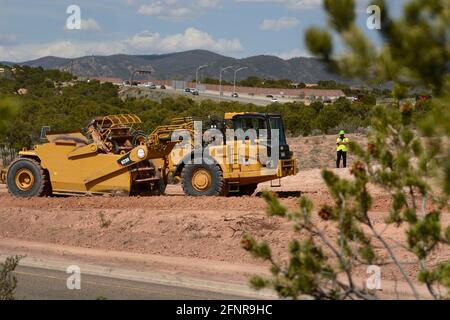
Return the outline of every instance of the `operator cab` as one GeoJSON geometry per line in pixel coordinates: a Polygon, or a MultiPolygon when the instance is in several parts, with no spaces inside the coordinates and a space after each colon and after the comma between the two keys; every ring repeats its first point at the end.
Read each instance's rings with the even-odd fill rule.
{"type": "Polygon", "coordinates": [[[280,148],[279,153],[281,160],[290,159],[292,158],[293,154],[290,150],[286,138],[284,124],[280,114],[258,113],[244,113],[240,114],[226,114],[225,119],[226,122],[232,122],[226,126],[236,130],[241,129],[245,132],[250,129],[254,129],[258,135],[259,139],[267,138],[260,135],[265,133],[259,130],[265,129],[268,136],[267,139],[269,151],[269,155],[271,154],[272,136],[272,130],[279,130],[279,144],[280,148]]]}

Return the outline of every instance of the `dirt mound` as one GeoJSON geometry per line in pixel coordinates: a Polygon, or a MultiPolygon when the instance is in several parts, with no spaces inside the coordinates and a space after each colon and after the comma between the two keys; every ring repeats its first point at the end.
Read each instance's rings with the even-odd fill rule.
{"type": "MultiPolygon", "coordinates": [[[[301,137],[288,139],[289,145],[295,156],[299,161],[299,170],[306,170],[318,168],[334,168],[336,163],[336,140],[337,136],[331,135],[322,135],[324,136],[301,137]]],[[[350,134],[346,136],[352,141],[357,142],[362,145],[367,145],[367,136],[362,134],[350,134]]],[[[348,163],[350,166],[354,159],[353,155],[349,152],[348,163]]]]}
{"type": "MultiPolygon", "coordinates": [[[[332,200],[322,179],[319,167],[334,167],[334,137],[292,138],[290,143],[300,162],[300,168],[315,168],[300,171],[298,175],[282,179],[282,186],[273,188],[270,183],[261,184],[253,197],[206,197],[194,198],[184,196],[180,186],[168,186],[167,196],[158,197],[66,197],[19,199],[11,197],[4,186],[0,186],[0,239],[15,239],[60,245],[135,253],[139,253],[227,262],[233,264],[254,264],[262,266],[262,262],[257,262],[241,248],[241,237],[247,232],[270,244],[276,257],[286,258],[288,242],[294,237],[302,237],[293,232],[292,225],[284,219],[267,217],[265,200],[257,196],[262,190],[271,190],[280,194],[282,203],[290,209],[297,208],[299,195],[308,196],[313,201],[316,209],[325,204],[331,204],[332,200]]],[[[412,262],[405,267],[411,276],[417,273],[417,263],[396,244],[404,239],[405,230],[394,226],[387,227],[384,223],[390,203],[390,196],[383,191],[370,185],[370,191],[374,199],[371,214],[377,227],[392,243],[401,260],[412,262]]],[[[383,279],[400,279],[397,269],[392,265],[383,266],[383,279]]],[[[317,223],[326,230],[330,239],[334,239],[333,228],[329,222],[321,221],[316,217],[317,223]]],[[[450,259],[450,253],[441,251],[429,262],[433,264],[450,259]]],[[[352,178],[348,169],[332,169],[341,177],[352,178]]],[[[357,270],[361,277],[366,277],[366,270],[362,268],[357,270]]],[[[350,136],[351,139],[365,141],[363,136],[350,136]]],[[[450,215],[444,217],[446,225],[450,223],[450,215]]]]}
{"type": "MultiPolygon", "coordinates": [[[[285,257],[289,241],[295,236],[292,225],[283,218],[269,218],[266,214],[266,202],[257,196],[236,198],[194,198],[182,196],[180,186],[171,186],[168,191],[170,195],[162,197],[84,197],[21,199],[13,198],[5,192],[0,192],[0,239],[16,239],[107,250],[111,250],[179,257],[197,258],[234,263],[255,263],[252,257],[242,249],[240,243],[243,234],[249,233],[271,245],[276,255],[285,257]]],[[[321,179],[320,170],[301,171],[297,176],[283,179],[283,186],[271,189],[289,195],[281,200],[283,204],[292,209],[297,206],[298,197],[289,197],[290,192],[298,192],[311,198],[317,207],[332,201],[321,179]]],[[[373,216],[380,228],[384,227],[384,220],[389,203],[389,196],[374,187],[370,189],[375,196],[373,216]]],[[[404,233],[402,229],[390,227],[386,231],[393,240],[400,240],[404,233]]],[[[348,170],[335,170],[342,176],[350,177],[348,170]]],[[[271,188],[269,183],[259,185],[259,191],[271,188]]],[[[327,222],[318,221],[325,229],[330,227],[327,222]]],[[[412,266],[410,273],[417,272],[412,266]]]]}

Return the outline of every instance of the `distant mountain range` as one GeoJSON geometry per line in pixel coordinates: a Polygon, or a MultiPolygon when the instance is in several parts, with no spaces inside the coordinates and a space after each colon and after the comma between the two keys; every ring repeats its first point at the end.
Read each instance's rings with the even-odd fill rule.
{"type": "MultiPolygon", "coordinates": [[[[333,80],[343,83],[353,83],[329,71],[324,63],[317,59],[300,57],[284,60],[276,56],[262,55],[239,59],[228,57],[204,50],[194,50],[190,51],[158,55],[126,55],[122,54],[107,56],[88,56],[72,59],[49,56],[35,60],[23,62],[18,64],[35,67],[42,67],[46,69],[57,69],[67,71],[72,71],[74,75],[94,77],[117,77],[125,80],[130,78],[130,73],[136,70],[153,70],[152,79],[165,79],[190,80],[195,79],[195,72],[198,66],[208,64],[208,67],[201,70],[200,77],[219,78],[219,69],[228,66],[248,67],[249,68],[238,73],[238,81],[251,76],[267,79],[289,79],[295,82],[316,83],[321,80],[333,80]]],[[[224,80],[232,80],[234,74],[230,70],[224,73],[224,80]]],[[[9,62],[1,62],[9,65],[16,64],[9,62]]]]}

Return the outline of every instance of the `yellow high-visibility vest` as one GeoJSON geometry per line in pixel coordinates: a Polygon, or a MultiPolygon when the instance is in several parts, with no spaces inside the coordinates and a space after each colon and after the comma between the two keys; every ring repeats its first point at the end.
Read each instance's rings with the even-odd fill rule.
{"type": "MultiPolygon", "coordinates": [[[[338,145],[337,147],[337,151],[341,151],[346,152],[348,151],[348,145],[338,145]]],[[[348,138],[341,139],[340,136],[337,140],[337,143],[346,142],[347,142],[348,144],[349,140],[348,138]]]]}

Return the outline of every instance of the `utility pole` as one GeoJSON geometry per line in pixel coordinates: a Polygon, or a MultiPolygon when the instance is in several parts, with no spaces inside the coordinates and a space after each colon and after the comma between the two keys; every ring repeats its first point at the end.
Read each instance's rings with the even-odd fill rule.
{"type": "Polygon", "coordinates": [[[236,69],[234,72],[234,86],[233,93],[236,93],[236,80],[237,74],[238,72],[249,68],[247,67],[243,67],[236,69]]]}
{"type": "Polygon", "coordinates": [[[199,71],[202,69],[207,67],[209,65],[205,64],[207,65],[202,65],[197,68],[196,73],[196,90],[198,90],[198,83],[199,83],[198,79],[199,71]]]}
{"type": "Polygon", "coordinates": [[[72,59],[70,63],[70,73],[72,76],[73,78],[73,68],[74,60],[72,59]]]}
{"type": "Polygon", "coordinates": [[[219,81],[219,102],[221,101],[222,93],[223,95],[222,88],[222,76],[223,72],[229,69],[235,67],[233,66],[230,66],[223,68],[220,70],[219,81]]]}

